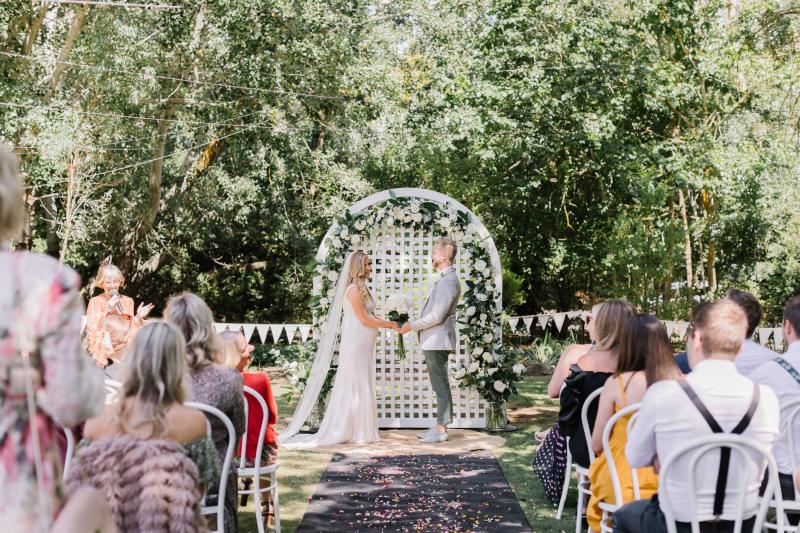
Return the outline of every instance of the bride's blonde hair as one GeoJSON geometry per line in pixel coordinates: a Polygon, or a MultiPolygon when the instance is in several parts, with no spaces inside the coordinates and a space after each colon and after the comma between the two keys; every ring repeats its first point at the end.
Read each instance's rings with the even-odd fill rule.
{"type": "Polygon", "coordinates": [[[374,300],[369,290],[366,285],[366,276],[365,272],[368,255],[363,251],[360,250],[353,252],[350,261],[348,285],[355,284],[358,288],[360,296],[365,305],[371,304],[374,300]]]}

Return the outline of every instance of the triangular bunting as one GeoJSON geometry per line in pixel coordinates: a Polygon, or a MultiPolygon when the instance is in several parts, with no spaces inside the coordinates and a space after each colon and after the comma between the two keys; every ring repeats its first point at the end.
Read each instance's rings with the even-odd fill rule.
{"type": "Polygon", "coordinates": [[[682,321],[676,322],[675,331],[678,335],[678,339],[681,340],[683,339],[687,331],[690,322],[682,321]]]}
{"type": "Polygon", "coordinates": [[[250,343],[255,329],[255,325],[253,324],[243,324],[242,327],[244,331],[244,335],[247,342],[250,343]]]}
{"type": "Polygon", "coordinates": [[[782,328],[774,328],[772,329],[774,337],[774,345],[775,351],[783,351],[783,333],[782,328]]]}
{"type": "Polygon", "coordinates": [[[295,325],[286,325],[285,328],[287,335],[288,341],[290,344],[293,342],[295,334],[297,330],[297,326],[295,325]]]}
{"type": "Polygon", "coordinates": [[[267,341],[267,334],[269,329],[267,325],[257,324],[256,328],[259,334],[260,339],[262,344],[265,344],[267,341]]]}
{"type": "Polygon", "coordinates": [[[758,328],[758,341],[760,345],[765,346],[768,341],[770,337],[772,332],[770,328],[758,328]]]}
{"type": "Polygon", "coordinates": [[[539,324],[542,329],[545,329],[549,323],[550,315],[538,315],[537,319],[539,324]]]}
{"type": "Polygon", "coordinates": [[[526,317],[522,317],[523,323],[525,324],[527,333],[528,332],[530,332],[532,324],[533,324],[533,316],[524,316],[526,317]]]}
{"type": "Polygon", "coordinates": [[[668,321],[664,321],[664,324],[668,337],[671,338],[676,326],[675,322],[667,320],[668,321]]]}
{"type": "Polygon", "coordinates": [[[304,344],[305,343],[311,331],[311,327],[309,326],[301,326],[303,325],[299,326],[299,330],[301,335],[301,340],[304,344]]]}
{"type": "Polygon", "coordinates": [[[520,319],[520,317],[508,317],[508,321],[511,332],[515,332],[519,323],[520,319]]]}
{"type": "Polygon", "coordinates": [[[567,313],[567,317],[570,319],[574,319],[582,316],[582,312],[580,311],[572,311],[567,313]]]}
{"type": "Polygon", "coordinates": [[[283,330],[283,325],[269,325],[270,332],[272,333],[273,341],[273,343],[277,343],[279,341],[281,334],[283,330]]]}
{"type": "Polygon", "coordinates": [[[227,324],[223,323],[214,323],[214,327],[217,333],[220,333],[226,329],[227,324]]]}
{"type": "Polygon", "coordinates": [[[563,326],[566,318],[566,313],[558,313],[554,315],[553,316],[554,322],[556,326],[558,332],[561,332],[563,326]]]}

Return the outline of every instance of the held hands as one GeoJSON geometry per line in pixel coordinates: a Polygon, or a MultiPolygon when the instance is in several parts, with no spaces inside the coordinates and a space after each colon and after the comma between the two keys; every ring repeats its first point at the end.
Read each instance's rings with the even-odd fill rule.
{"type": "Polygon", "coordinates": [[[401,328],[396,328],[399,333],[401,334],[405,334],[411,331],[411,327],[410,323],[406,322],[401,328]]]}

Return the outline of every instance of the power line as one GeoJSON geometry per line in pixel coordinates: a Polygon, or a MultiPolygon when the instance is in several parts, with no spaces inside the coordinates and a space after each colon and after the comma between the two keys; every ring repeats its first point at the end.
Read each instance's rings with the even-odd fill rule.
{"type": "MultiPolygon", "coordinates": [[[[286,95],[329,100],[345,100],[346,98],[340,96],[320,95],[309,93],[296,92],[277,89],[269,89],[224,83],[210,82],[152,74],[146,72],[142,72],[118,69],[69,61],[64,61],[54,60],[55,63],[82,68],[93,69],[107,72],[146,77],[153,79],[172,81],[197,85],[201,85],[229,89],[234,89],[257,92],[286,95]]],[[[33,57],[17,53],[0,51],[0,55],[31,61],[36,60],[33,57]]]]}

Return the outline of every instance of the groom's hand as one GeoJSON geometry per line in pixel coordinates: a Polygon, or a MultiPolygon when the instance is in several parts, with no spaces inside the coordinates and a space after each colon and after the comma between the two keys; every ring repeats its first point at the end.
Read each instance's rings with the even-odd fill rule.
{"type": "Polygon", "coordinates": [[[400,335],[401,334],[405,334],[411,331],[411,328],[410,323],[406,322],[399,330],[400,335]]]}

